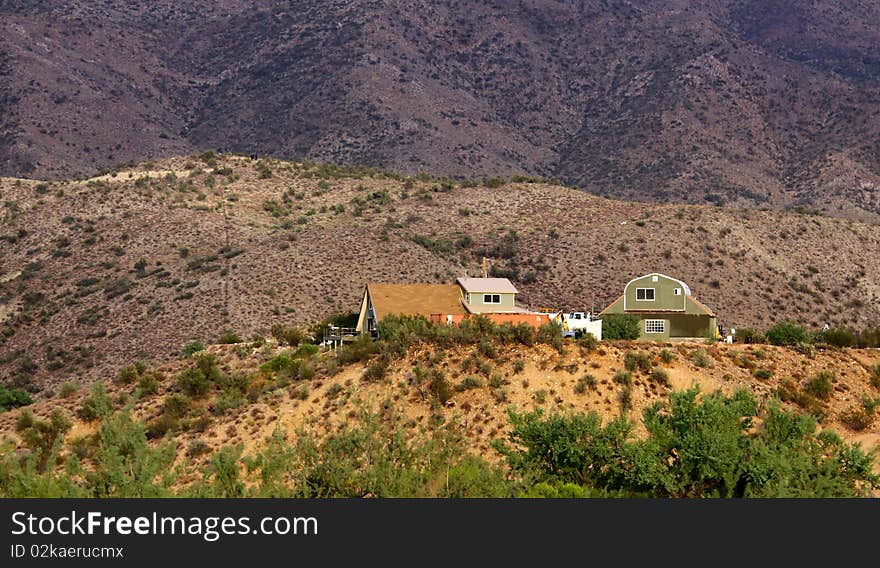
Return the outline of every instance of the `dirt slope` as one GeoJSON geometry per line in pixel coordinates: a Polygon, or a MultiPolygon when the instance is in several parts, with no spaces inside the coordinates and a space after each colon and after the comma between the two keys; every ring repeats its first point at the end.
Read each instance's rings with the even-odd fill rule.
{"type": "Polygon", "coordinates": [[[219,159],[175,158],[87,182],[0,181],[0,318],[0,377],[7,381],[32,381],[35,390],[70,379],[88,381],[107,376],[137,358],[158,362],[178,353],[185,341],[212,341],[225,331],[266,335],[273,323],[308,324],[335,312],[356,310],[366,282],[449,282],[466,273],[478,275],[482,258],[488,256],[493,274],[510,277],[521,291],[520,300],[529,305],[599,310],[616,298],[630,278],[653,271],[674,275],[689,283],[696,297],[716,311],[722,325],[764,327],[786,318],[816,328],[826,323],[864,328],[880,321],[880,236],[875,225],[805,214],[624,202],[596,197],[574,189],[539,183],[511,183],[500,187],[472,186],[283,162],[266,162],[228,156],[219,159]]]}

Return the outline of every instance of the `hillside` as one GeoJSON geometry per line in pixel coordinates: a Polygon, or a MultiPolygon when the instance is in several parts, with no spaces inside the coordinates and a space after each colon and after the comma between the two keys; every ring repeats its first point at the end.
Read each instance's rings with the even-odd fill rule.
{"type": "MultiPolygon", "coordinates": [[[[312,484],[326,483],[351,460],[365,468],[374,460],[381,464],[384,441],[373,439],[377,428],[404,446],[397,459],[407,460],[408,442],[445,439],[495,465],[503,459],[492,445],[512,432],[508,410],[523,412],[540,409],[547,415],[596,413],[604,424],[623,414],[633,420],[635,438],[647,435],[641,413],[655,403],[668,404],[670,393],[698,387],[704,396],[717,390],[729,396],[744,388],[765,411],[772,398],[783,398],[783,407],[796,415],[813,414],[821,427],[870,452],[880,441],[876,418],[880,357],[876,350],[819,349],[809,353],[763,345],[637,344],[626,342],[601,342],[596,346],[567,341],[558,350],[548,345],[499,344],[489,336],[481,339],[478,345],[448,345],[419,341],[377,374],[378,356],[362,350],[360,355],[317,354],[276,345],[274,341],[210,346],[206,352],[140,370],[109,382],[106,395],[75,388],[64,389],[54,398],[0,415],[0,438],[7,452],[28,452],[16,426],[26,410],[44,419],[57,410],[74,422],[65,436],[65,456],[74,453],[82,459],[102,460],[100,452],[121,450],[103,447],[108,413],[129,406],[136,421],[145,423],[146,436],[157,449],[161,440],[174,440],[174,485],[179,488],[201,480],[200,471],[216,472],[218,455],[235,447],[235,469],[242,454],[249,471],[266,466],[265,457],[248,461],[268,450],[279,460],[300,454],[299,468],[321,453],[320,445],[364,423],[369,427],[335,451],[343,451],[340,462],[316,471],[312,484]],[[205,369],[205,388],[196,392],[190,369],[205,369]]],[[[287,469],[268,474],[282,483],[295,483],[297,472],[287,469]]],[[[389,484],[381,494],[394,494],[389,484]]],[[[703,424],[696,419],[690,429],[703,424]]]]}
{"type": "Polygon", "coordinates": [[[593,193],[639,200],[726,204],[733,206],[810,207],[838,216],[877,220],[880,209],[880,166],[876,144],[880,131],[880,7],[866,0],[760,1],[583,1],[525,0],[520,2],[411,0],[260,2],[113,2],[0,2],[0,175],[47,179],[87,177],[115,166],[216,148],[239,153],[379,166],[406,172],[466,176],[526,174],[559,178],[593,193]]]}
{"type": "Polygon", "coordinates": [[[596,197],[571,188],[524,181],[491,187],[321,166],[211,155],[171,159],[87,181],[44,182],[0,179],[0,199],[3,203],[0,236],[0,377],[38,389],[70,379],[89,381],[112,373],[131,360],[161,361],[178,353],[183,344],[196,338],[210,343],[227,330],[248,338],[257,333],[265,335],[274,323],[308,325],[331,314],[358,311],[363,287],[368,282],[450,282],[467,272],[478,275],[483,257],[489,257],[493,274],[510,277],[521,291],[520,300],[534,307],[599,310],[615,299],[630,278],[653,271],[675,275],[689,284],[697,298],[715,310],[722,326],[766,328],[787,318],[814,329],[827,324],[864,330],[880,322],[880,237],[874,225],[808,214],[624,202],[596,197]]]}

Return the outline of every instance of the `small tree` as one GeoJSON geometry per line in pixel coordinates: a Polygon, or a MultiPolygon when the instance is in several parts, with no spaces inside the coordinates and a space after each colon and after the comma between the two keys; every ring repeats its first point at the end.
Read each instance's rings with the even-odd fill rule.
{"type": "Polygon", "coordinates": [[[602,316],[602,335],[604,339],[611,340],[620,339],[631,340],[635,340],[639,338],[641,333],[639,319],[634,316],[626,314],[610,314],[602,316]]]}
{"type": "Polygon", "coordinates": [[[809,337],[804,327],[795,324],[790,322],[781,322],[768,329],[766,336],[767,341],[773,345],[782,346],[794,346],[803,343],[809,343],[809,337]]]}

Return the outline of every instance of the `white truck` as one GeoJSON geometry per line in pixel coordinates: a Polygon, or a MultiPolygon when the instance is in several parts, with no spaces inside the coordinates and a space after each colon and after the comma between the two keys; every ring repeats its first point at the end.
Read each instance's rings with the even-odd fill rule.
{"type": "Polygon", "coordinates": [[[556,321],[561,324],[564,337],[579,337],[587,333],[594,335],[598,341],[602,339],[602,321],[592,314],[585,312],[569,312],[561,311],[552,318],[556,321]]]}

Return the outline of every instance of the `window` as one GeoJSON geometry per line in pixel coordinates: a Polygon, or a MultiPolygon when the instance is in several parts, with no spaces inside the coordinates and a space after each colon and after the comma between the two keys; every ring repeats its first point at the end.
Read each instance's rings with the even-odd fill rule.
{"type": "Polygon", "coordinates": [[[637,288],[636,300],[641,301],[653,301],[655,298],[655,288],[637,288]]]}
{"type": "Polygon", "coordinates": [[[660,334],[665,333],[665,320],[645,320],[645,334],[660,334]]]}
{"type": "Polygon", "coordinates": [[[679,296],[680,296],[682,292],[681,288],[675,288],[674,291],[674,295],[679,296]]]}
{"type": "Polygon", "coordinates": [[[488,304],[500,304],[501,302],[499,294],[484,294],[483,299],[483,303],[488,304]]]}

